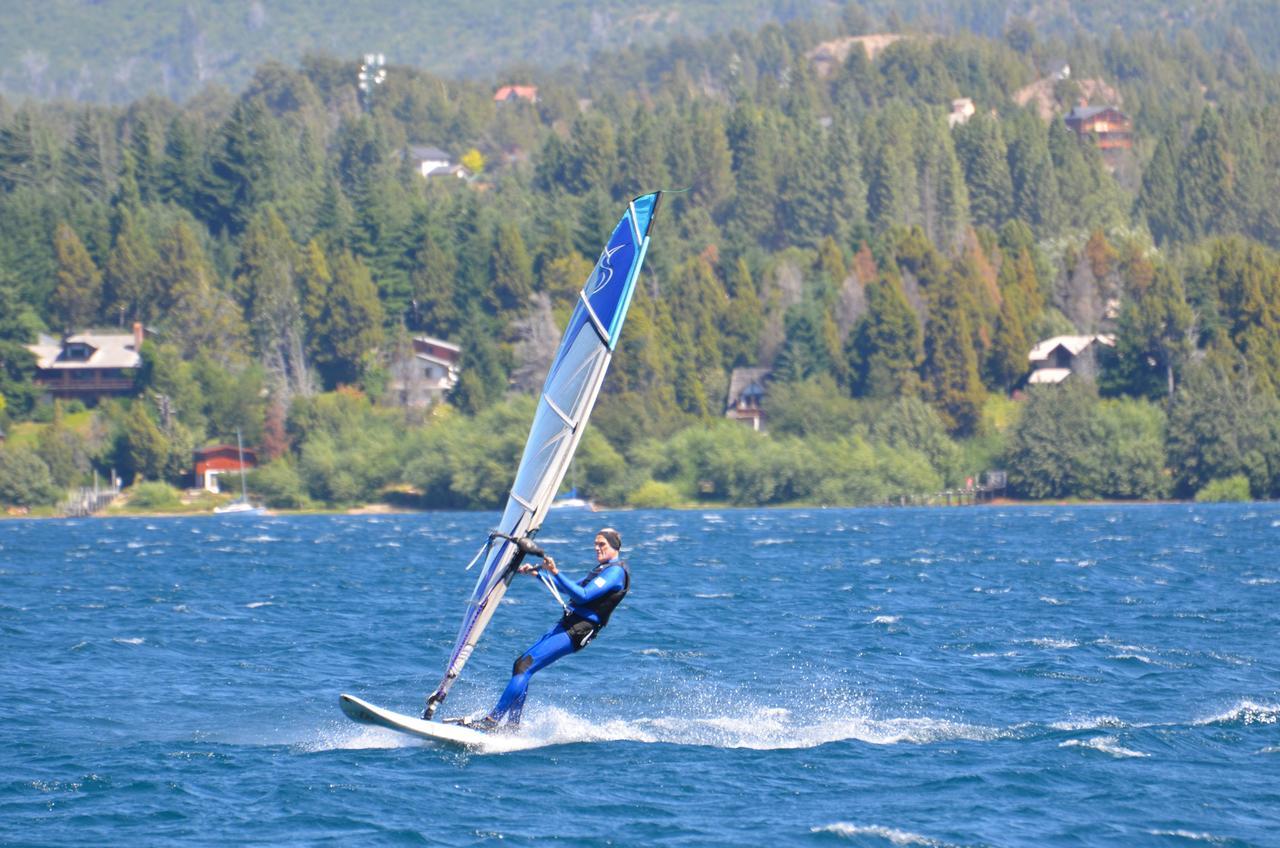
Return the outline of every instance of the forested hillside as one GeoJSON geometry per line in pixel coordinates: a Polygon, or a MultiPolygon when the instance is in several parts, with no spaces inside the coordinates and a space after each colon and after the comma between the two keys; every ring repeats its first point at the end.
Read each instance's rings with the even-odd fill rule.
{"type": "Polygon", "coordinates": [[[779,23],[807,27],[812,33],[842,31],[852,34],[903,30],[941,34],[971,33],[996,39],[1009,32],[1022,39],[1031,31],[1052,45],[1086,34],[1099,39],[1144,34],[1175,39],[1190,32],[1211,51],[1230,43],[1247,43],[1265,65],[1274,68],[1280,56],[1280,29],[1273,5],[1255,0],[1140,0],[1076,3],[1053,0],[757,0],[598,0],[549,4],[524,0],[473,0],[465,4],[428,0],[410,3],[369,0],[356,4],[322,0],[245,0],[238,2],[139,0],[45,0],[39,3],[10,3],[4,10],[0,49],[7,61],[0,68],[0,95],[124,104],[152,93],[184,101],[211,83],[240,91],[261,64],[273,61],[295,66],[308,54],[356,55],[383,52],[392,62],[447,76],[489,79],[521,67],[582,69],[595,53],[623,46],[660,45],[779,23]]]}
{"type": "Polygon", "coordinates": [[[1023,22],[999,38],[907,34],[870,57],[859,47],[821,73],[813,50],[846,32],[800,24],[599,56],[580,72],[529,73],[539,100],[494,103],[494,84],[445,79],[395,63],[370,98],[358,95],[356,64],[313,55],[297,67],[264,63],[239,95],[211,87],[182,105],[151,97],[119,107],[0,105],[0,424],[11,436],[0,454],[0,503],[46,503],[94,469],[181,483],[194,447],[243,434],[269,461],[252,482],[275,506],[358,502],[395,488],[424,506],[496,505],[508,481],[559,326],[627,197],[668,187],[645,274],[577,469],[578,485],[610,503],[659,504],[683,501],[864,503],[939,490],[993,466],[1008,469],[1011,494],[1035,498],[1191,496],[1204,489],[1280,493],[1280,215],[1280,82],[1239,38],[1206,47],[1192,31],[1048,42],[1023,22]],[[138,323],[149,335],[132,398],[103,402],[85,425],[72,407],[42,403],[25,346],[39,333],[138,323]],[[419,333],[456,341],[463,349],[461,380],[448,404],[423,415],[389,391],[391,366],[419,333]],[[1116,334],[1096,377],[1020,392],[1036,340],[1072,332],[1116,334]],[[1095,82],[1112,89],[1134,124],[1134,148],[1102,156],[1093,138],[1072,133],[1061,118],[1095,82]],[[768,435],[722,419],[731,368],[772,367],[768,435]],[[410,151],[426,144],[469,164],[472,178],[420,176],[410,151]],[[1019,93],[1064,58],[1072,76],[1046,86],[1055,114],[1017,105],[1019,93]],[[971,98],[974,117],[950,126],[954,98],[971,98]]]}

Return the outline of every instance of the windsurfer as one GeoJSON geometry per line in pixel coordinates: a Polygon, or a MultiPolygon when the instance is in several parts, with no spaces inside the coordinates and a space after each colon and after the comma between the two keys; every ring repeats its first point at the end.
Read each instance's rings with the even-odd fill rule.
{"type": "Polygon", "coordinates": [[[491,713],[477,724],[485,729],[495,728],[505,719],[511,727],[519,724],[530,680],[533,674],[561,658],[586,647],[607,624],[611,614],[629,590],[630,579],[627,564],[619,558],[622,545],[620,534],[612,528],[604,528],[595,535],[594,544],[597,566],[576,584],[564,577],[551,557],[544,557],[541,566],[520,565],[520,573],[533,574],[543,568],[549,573],[554,584],[568,602],[568,610],[559,622],[515,661],[511,679],[491,713]]]}

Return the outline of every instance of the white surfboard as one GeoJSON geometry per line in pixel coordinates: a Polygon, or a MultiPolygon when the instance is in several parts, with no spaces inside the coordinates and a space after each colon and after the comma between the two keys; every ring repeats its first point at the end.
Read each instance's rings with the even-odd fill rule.
{"type": "Polygon", "coordinates": [[[474,750],[484,748],[489,740],[487,733],[460,725],[429,721],[395,712],[369,703],[353,695],[341,694],[339,701],[342,711],[354,721],[386,728],[432,741],[474,750]]]}

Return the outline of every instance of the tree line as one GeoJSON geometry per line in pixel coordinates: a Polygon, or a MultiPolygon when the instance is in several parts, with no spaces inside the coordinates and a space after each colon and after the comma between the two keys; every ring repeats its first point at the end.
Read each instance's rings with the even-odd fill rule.
{"type": "Polygon", "coordinates": [[[1190,36],[1041,43],[1022,25],[1000,38],[907,36],[872,58],[859,49],[824,77],[807,56],[825,32],[800,24],[599,58],[582,72],[533,73],[538,102],[494,103],[491,86],[394,66],[372,97],[359,96],[354,63],[311,55],[297,68],[265,64],[238,96],[212,88],[182,105],[150,97],[119,108],[0,102],[0,425],[17,435],[2,452],[32,483],[27,493],[0,492],[0,500],[37,502],[96,468],[179,483],[194,448],[241,430],[269,462],[254,479],[282,505],[362,501],[399,484],[427,505],[491,506],[527,425],[518,398],[536,390],[562,324],[623,201],[651,188],[688,188],[669,197],[584,454],[588,490],[608,500],[859,503],[954,485],[986,467],[1008,466],[1013,494],[1029,497],[1188,497],[1214,481],[1244,474],[1255,497],[1277,494],[1280,450],[1256,417],[1275,403],[1280,362],[1280,231],[1268,200],[1280,186],[1280,145],[1273,143],[1279,81],[1238,41],[1207,48],[1190,36]],[[135,397],[100,404],[85,427],[65,425],[77,412],[42,401],[25,347],[38,333],[137,323],[149,329],[135,397]],[[1060,115],[1048,121],[1013,100],[1060,47],[1069,49],[1074,78],[1104,78],[1120,92],[1135,122],[1135,148],[1109,160],[1060,120],[1080,89],[1069,81],[1054,88],[1060,115]],[[390,389],[393,364],[419,333],[455,340],[463,349],[461,380],[444,409],[406,410],[390,389]],[[1033,343],[1056,334],[1114,332],[1117,341],[1095,384],[1039,389],[1017,404],[1033,343]],[[717,425],[733,367],[772,367],[768,436],[717,425]],[[410,152],[419,143],[443,147],[473,165],[472,179],[421,178],[410,152]],[[973,98],[975,117],[953,128],[946,118],[955,97],[973,98]],[[797,407],[822,409],[831,423],[797,420],[797,407]],[[56,457],[58,440],[76,443],[70,462],[56,457]]]}

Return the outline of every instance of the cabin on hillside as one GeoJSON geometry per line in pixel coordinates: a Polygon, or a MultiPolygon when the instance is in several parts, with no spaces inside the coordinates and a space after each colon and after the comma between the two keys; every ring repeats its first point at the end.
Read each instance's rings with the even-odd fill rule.
{"type": "Polygon", "coordinates": [[[1115,347],[1115,336],[1107,334],[1056,336],[1038,343],[1028,354],[1031,369],[1024,380],[1026,385],[1058,384],[1073,374],[1091,377],[1096,377],[1099,365],[1098,356],[1101,347],[1115,347]]]}
{"type": "Polygon", "coordinates": [[[948,116],[948,127],[954,129],[956,126],[966,124],[976,113],[976,108],[972,98],[953,98],[951,105],[951,111],[948,116]]]}
{"type": "Polygon", "coordinates": [[[219,493],[221,489],[218,478],[225,473],[239,474],[242,469],[246,472],[258,466],[256,452],[250,448],[244,448],[242,452],[235,444],[218,444],[194,450],[194,471],[193,475],[196,486],[213,493],[219,493]]]}
{"type": "Polygon", "coordinates": [[[424,408],[440,401],[456,386],[459,374],[460,346],[447,341],[427,336],[413,337],[411,353],[391,363],[388,390],[400,405],[411,408],[424,408]]]}
{"type": "Polygon", "coordinates": [[[1133,145],[1133,128],[1131,119],[1116,107],[1111,105],[1089,106],[1083,102],[1071,111],[1064,119],[1067,126],[1079,137],[1090,137],[1098,149],[1104,152],[1131,149],[1133,145]]]}
{"type": "Polygon", "coordinates": [[[450,176],[461,179],[469,177],[470,173],[465,166],[453,162],[451,156],[446,152],[436,147],[421,145],[410,145],[406,151],[413,164],[414,169],[424,178],[445,177],[450,176]]]}
{"type": "Polygon", "coordinates": [[[142,364],[140,352],[144,339],[142,323],[134,323],[133,333],[106,333],[92,330],[68,335],[60,339],[44,334],[40,335],[36,344],[26,346],[37,359],[36,384],[53,397],[93,402],[104,397],[130,395],[136,390],[132,371],[142,364]]]}
{"type": "Polygon", "coordinates": [[[725,412],[725,417],[747,424],[755,431],[762,432],[765,428],[765,416],[763,405],[772,369],[759,367],[736,368],[732,371],[725,412]]]}

